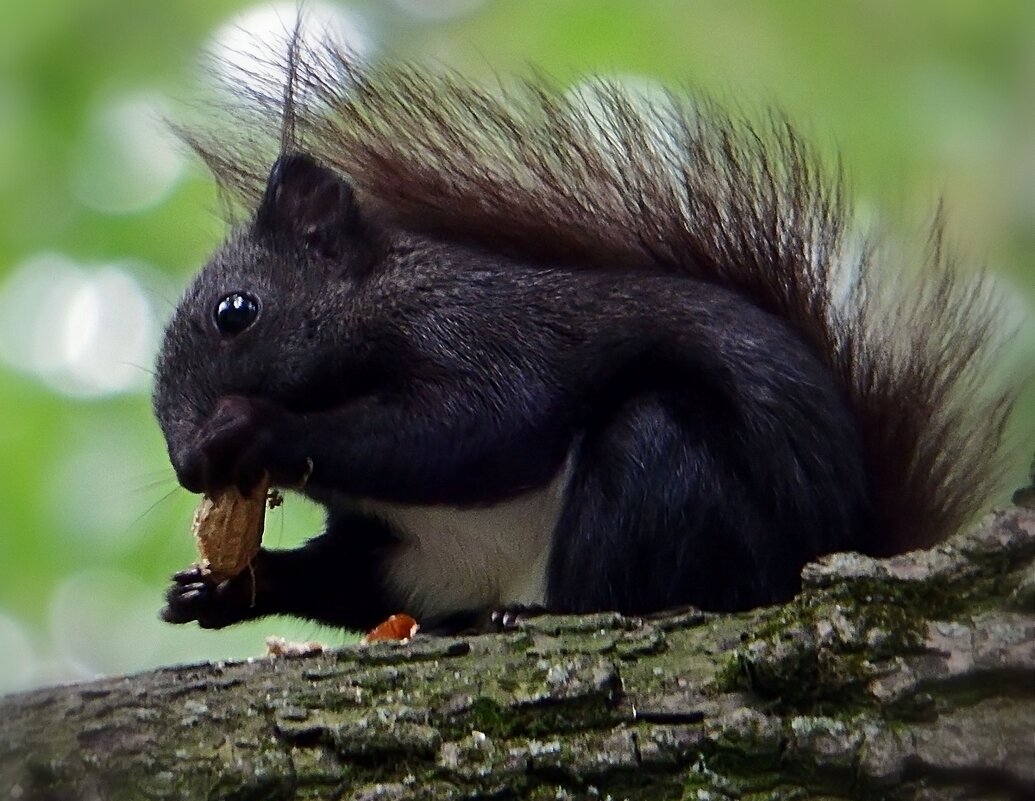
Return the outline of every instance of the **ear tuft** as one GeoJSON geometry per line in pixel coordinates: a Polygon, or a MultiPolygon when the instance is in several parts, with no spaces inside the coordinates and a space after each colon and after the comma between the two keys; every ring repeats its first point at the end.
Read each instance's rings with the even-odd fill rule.
{"type": "Polygon", "coordinates": [[[286,154],[278,158],[270,172],[265,192],[256,214],[255,227],[257,233],[264,234],[292,247],[300,247],[319,256],[333,258],[340,256],[345,242],[358,234],[359,216],[352,190],[348,183],[331,170],[320,165],[308,156],[300,154],[286,154]]]}

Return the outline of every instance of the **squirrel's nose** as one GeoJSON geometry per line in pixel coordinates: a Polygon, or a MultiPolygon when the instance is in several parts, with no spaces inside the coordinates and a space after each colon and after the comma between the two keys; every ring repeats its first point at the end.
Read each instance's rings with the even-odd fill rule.
{"type": "Polygon", "coordinates": [[[195,493],[203,493],[208,485],[209,469],[208,460],[200,450],[191,449],[172,456],[173,467],[180,485],[189,491],[195,493]]]}

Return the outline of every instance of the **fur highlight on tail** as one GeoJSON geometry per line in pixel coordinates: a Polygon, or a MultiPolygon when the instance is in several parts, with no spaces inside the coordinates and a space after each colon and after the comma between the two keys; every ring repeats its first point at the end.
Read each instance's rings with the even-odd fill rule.
{"type": "Polygon", "coordinates": [[[876,513],[869,552],[878,556],[932,545],[956,531],[987,503],[1003,479],[1002,436],[1017,387],[987,391],[990,369],[1003,338],[995,299],[986,277],[961,272],[946,250],[940,213],[933,226],[923,269],[899,269],[877,244],[857,240],[840,170],[829,170],[786,120],[774,112],[761,127],[727,113],[711,100],[658,91],[636,91],[604,79],[566,90],[541,77],[506,87],[477,85],[449,72],[435,72],[409,65],[364,66],[333,45],[306,46],[296,29],[288,54],[270,54],[284,81],[273,82],[266,73],[240,74],[232,87],[236,138],[180,130],[228,194],[252,209],[266,178],[275,150],[303,152],[349,179],[365,207],[403,227],[571,269],[637,269],[683,275],[733,288],[762,308],[789,320],[834,371],[862,427],[876,513]]]}

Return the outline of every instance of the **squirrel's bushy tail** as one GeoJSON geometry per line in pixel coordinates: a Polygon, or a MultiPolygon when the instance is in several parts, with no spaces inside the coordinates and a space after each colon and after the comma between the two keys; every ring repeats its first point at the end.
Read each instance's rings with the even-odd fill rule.
{"type": "MultiPolygon", "coordinates": [[[[998,334],[997,310],[984,279],[958,273],[942,248],[941,222],[936,223],[923,270],[906,270],[848,234],[849,214],[839,173],[829,177],[814,154],[783,119],[774,115],[762,129],[731,117],[709,102],[658,92],[637,92],[600,80],[565,92],[540,79],[509,89],[479,87],[456,77],[408,67],[360,68],[332,47],[303,52],[296,37],[285,64],[286,86],[245,75],[236,89],[268,131],[281,131],[280,148],[304,151],[348,178],[369,207],[407,227],[536,259],[591,269],[636,268],[682,274],[732,287],[763,308],[791,321],[825,358],[861,421],[876,508],[871,553],[883,554],[931,544],[952,533],[986,503],[1001,478],[1000,440],[1014,391],[988,392],[985,384],[998,334]]],[[[191,138],[224,187],[255,196],[269,168],[236,150],[191,138]]]]}

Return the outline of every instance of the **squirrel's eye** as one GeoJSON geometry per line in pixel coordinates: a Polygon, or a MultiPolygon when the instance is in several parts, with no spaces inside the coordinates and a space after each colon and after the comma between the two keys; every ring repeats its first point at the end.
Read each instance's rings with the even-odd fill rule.
{"type": "Polygon", "coordinates": [[[239,333],[250,326],[258,316],[259,306],[257,299],[250,295],[242,293],[233,293],[221,299],[215,310],[215,322],[220,333],[226,336],[231,336],[239,333]]]}

